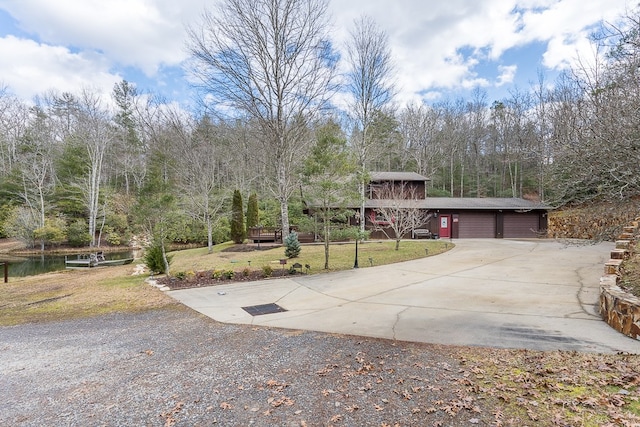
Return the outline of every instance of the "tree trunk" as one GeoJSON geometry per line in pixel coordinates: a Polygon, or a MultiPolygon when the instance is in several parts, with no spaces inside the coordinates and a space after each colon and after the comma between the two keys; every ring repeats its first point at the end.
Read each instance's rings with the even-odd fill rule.
{"type": "Polygon", "coordinates": [[[359,214],[360,214],[359,224],[361,233],[364,233],[365,229],[366,222],[365,213],[365,206],[366,198],[365,192],[366,188],[365,183],[365,177],[366,169],[364,161],[361,166],[361,173],[362,173],[359,185],[360,187],[360,210],[359,214]]]}
{"type": "Polygon", "coordinates": [[[288,193],[287,176],[283,159],[275,159],[280,163],[277,167],[277,179],[278,199],[280,203],[281,213],[282,237],[283,243],[289,234],[289,225],[288,202],[288,193]]]}
{"type": "Polygon", "coordinates": [[[210,255],[213,251],[213,247],[212,230],[213,229],[210,215],[207,215],[206,224],[207,228],[208,248],[208,252],[210,255]]]}
{"type": "Polygon", "coordinates": [[[395,250],[397,251],[399,250],[400,242],[401,239],[397,238],[396,241],[395,246],[395,250]]]}
{"type": "Polygon", "coordinates": [[[330,222],[325,210],[325,212],[323,221],[324,225],[324,248],[325,260],[324,269],[327,270],[329,269],[329,263],[330,229],[330,222]]]}
{"type": "Polygon", "coordinates": [[[170,269],[165,247],[164,239],[161,239],[161,248],[163,261],[165,269],[165,274],[170,277],[170,269]]]}

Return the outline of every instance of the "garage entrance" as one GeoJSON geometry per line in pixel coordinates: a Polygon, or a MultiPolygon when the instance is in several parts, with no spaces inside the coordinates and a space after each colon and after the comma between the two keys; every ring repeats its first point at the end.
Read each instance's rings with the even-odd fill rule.
{"type": "Polygon", "coordinates": [[[458,228],[459,238],[492,238],[496,237],[496,217],[494,212],[481,213],[461,212],[460,211],[459,216],[458,228]]]}
{"type": "Polygon", "coordinates": [[[537,237],[537,233],[539,230],[539,215],[536,213],[504,213],[504,237],[509,238],[526,238],[537,237]]]}

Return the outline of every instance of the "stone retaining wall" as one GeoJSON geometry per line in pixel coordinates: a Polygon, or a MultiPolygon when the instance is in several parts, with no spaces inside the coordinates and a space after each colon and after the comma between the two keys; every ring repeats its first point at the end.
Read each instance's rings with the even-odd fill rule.
{"type": "Polygon", "coordinates": [[[611,259],[605,263],[604,274],[600,280],[600,313],[603,318],[611,327],[624,334],[635,339],[640,339],[640,299],[620,288],[619,282],[624,273],[623,261],[633,255],[639,237],[639,225],[640,217],[623,229],[616,242],[616,248],[611,251],[611,259]]]}

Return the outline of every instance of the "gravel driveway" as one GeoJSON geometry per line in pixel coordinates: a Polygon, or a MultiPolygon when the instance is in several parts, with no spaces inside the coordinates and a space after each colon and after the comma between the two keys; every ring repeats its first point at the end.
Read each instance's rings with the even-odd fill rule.
{"type": "Polygon", "coordinates": [[[96,425],[119,426],[227,426],[412,425],[489,425],[482,416],[491,417],[491,413],[461,386],[463,372],[450,347],[376,339],[238,325],[222,324],[184,308],[171,308],[136,314],[119,314],[73,321],[0,328],[0,424],[27,426],[81,426],[96,425]]]}

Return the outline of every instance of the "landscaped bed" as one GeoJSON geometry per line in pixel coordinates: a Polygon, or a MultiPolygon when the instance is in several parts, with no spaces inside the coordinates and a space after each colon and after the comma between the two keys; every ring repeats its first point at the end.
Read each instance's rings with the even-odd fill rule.
{"type": "Polygon", "coordinates": [[[227,270],[210,270],[194,272],[180,272],[173,276],[165,276],[157,279],[157,283],[168,287],[172,290],[199,287],[211,286],[225,284],[232,282],[244,282],[261,280],[267,278],[274,278],[283,277],[295,274],[307,274],[300,272],[296,268],[288,269],[279,269],[265,268],[260,270],[250,269],[248,267],[241,271],[227,270]]]}
{"type": "MultiPolygon", "coordinates": [[[[171,289],[178,289],[216,285],[234,282],[253,281],[299,274],[312,274],[353,268],[355,259],[355,243],[332,244],[330,251],[330,270],[322,269],[324,262],[324,245],[303,245],[299,257],[289,259],[284,256],[284,248],[280,246],[266,248],[255,245],[235,245],[228,243],[216,246],[210,254],[206,248],[192,249],[171,253],[173,259],[170,276],[162,276],[157,279],[158,283],[167,286],[171,289]]],[[[363,268],[420,258],[439,254],[454,247],[453,243],[445,240],[402,241],[398,251],[394,250],[395,241],[369,241],[360,243],[358,249],[359,268],[363,268]]]]}

